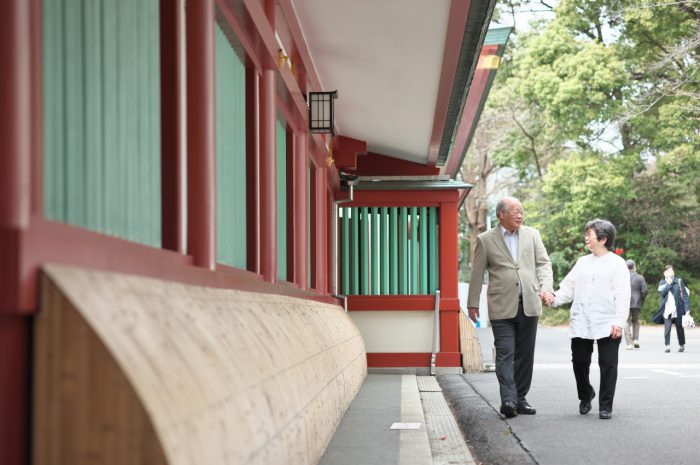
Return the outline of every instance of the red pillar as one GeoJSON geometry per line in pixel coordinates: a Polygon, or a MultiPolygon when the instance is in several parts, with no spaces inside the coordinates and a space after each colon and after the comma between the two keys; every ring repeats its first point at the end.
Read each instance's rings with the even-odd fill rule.
{"type": "Polygon", "coordinates": [[[260,123],[259,96],[260,76],[254,68],[246,68],[246,193],[247,199],[246,218],[247,240],[247,270],[256,273],[260,273],[260,192],[259,188],[260,172],[260,123]]]}
{"type": "Polygon", "coordinates": [[[308,207],[307,185],[308,183],[308,170],[307,147],[308,137],[307,133],[294,133],[293,168],[294,198],[294,281],[299,288],[306,289],[308,286],[307,278],[308,274],[308,207]]]}
{"type": "Polygon", "coordinates": [[[328,259],[328,251],[327,216],[326,201],[327,197],[326,193],[327,187],[327,166],[321,165],[316,168],[315,184],[316,182],[315,199],[315,216],[316,220],[314,226],[316,230],[315,239],[315,244],[316,252],[315,256],[316,282],[315,288],[322,293],[327,293],[327,271],[326,266],[328,259]]]}
{"type": "Polygon", "coordinates": [[[0,74],[0,158],[0,226],[24,230],[29,224],[31,200],[31,138],[32,118],[31,105],[32,101],[31,76],[32,43],[31,24],[31,2],[24,0],[9,0],[0,2],[0,62],[3,66],[3,70],[0,74]]]}
{"type": "MultiPolygon", "coordinates": [[[[273,283],[277,282],[277,206],[276,127],[276,116],[275,69],[263,69],[260,90],[260,176],[259,180],[260,198],[260,272],[266,281],[273,283]]],[[[273,31],[275,31],[275,0],[263,0],[263,6],[268,20],[273,31]]]]}
{"type": "Polygon", "coordinates": [[[36,84],[37,77],[32,75],[32,60],[36,59],[32,31],[33,20],[39,13],[35,3],[24,0],[0,1],[0,62],[4,66],[0,76],[0,169],[0,289],[0,349],[0,421],[0,462],[4,465],[23,465],[28,461],[29,389],[29,338],[30,326],[28,317],[10,314],[18,309],[11,306],[17,304],[19,267],[18,245],[18,235],[29,227],[32,204],[32,184],[31,172],[33,155],[32,134],[33,103],[32,84],[36,84]]]}
{"type": "Polygon", "coordinates": [[[182,48],[181,11],[180,0],[160,0],[161,104],[161,177],[162,231],[162,248],[184,254],[188,252],[185,242],[186,236],[184,218],[184,177],[182,171],[182,162],[184,154],[181,142],[181,125],[182,121],[181,100],[181,74],[180,69],[182,48]]]}
{"type": "Polygon", "coordinates": [[[215,88],[214,5],[213,0],[188,0],[186,12],[187,94],[187,198],[188,202],[187,217],[187,231],[188,253],[192,255],[195,265],[214,270],[216,261],[215,215],[216,211],[215,166],[215,88]]]}
{"type": "Polygon", "coordinates": [[[439,232],[440,254],[439,258],[440,268],[440,281],[439,288],[441,292],[440,319],[440,351],[437,362],[439,366],[460,366],[459,333],[458,268],[458,216],[457,201],[458,195],[455,191],[453,201],[440,203],[440,219],[439,232]]]}
{"type": "Polygon", "coordinates": [[[271,69],[265,69],[262,74],[261,87],[260,112],[261,119],[260,124],[260,236],[260,271],[266,281],[277,282],[277,218],[276,139],[275,75],[275,71],[271,69]]]}

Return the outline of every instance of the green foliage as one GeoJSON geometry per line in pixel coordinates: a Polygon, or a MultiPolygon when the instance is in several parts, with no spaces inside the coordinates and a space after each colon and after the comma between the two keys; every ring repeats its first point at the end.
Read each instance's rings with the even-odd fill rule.
{"type": "MultiPolygon", "coordinates": [[[[700,16],[700,6],[685,2],[660,3],[655,0],[560,0],[553,13],[525,32],[515,31],[487,103],[488,114],[500,115],[501,131],[488,151],[497,165],[514,171],[519,181],[509,190],[524,200],[528,223],[541,230],[558,282],[585,251],[582,236],[584,223],[596,217],[609,219],[618,229],[616,247],[624,249],[624,258],[632,258],[654,288],[665,263],[672,263],[688,280],[691,290],[700,275],[700,104],[700,32],[697,27],[700,16]]],[[[503,17],[529,2],[508,0],[503,17]]],[[[645,308],[657,305],[657,296],[651,291],[645,308]]]]}

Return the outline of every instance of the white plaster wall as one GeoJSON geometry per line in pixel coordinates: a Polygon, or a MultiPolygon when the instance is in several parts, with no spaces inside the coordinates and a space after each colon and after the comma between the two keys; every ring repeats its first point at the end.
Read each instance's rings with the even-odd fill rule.
{"type": "Polygon", "coordinates": [[[366,356],[363,341],[358,329],[339,306],[282,296],[193,286],[128,275],[95,271],[60,265],[45,265],[44,270],[99,337],[129,380],[150,417],[169,464],[178,465],[205,464],[315,464],[320,459],[342,416],[359,389],[366,375],[366,356]]]}
{"type": "Polygon", "coordinates": [[[353,311],[348,313],[359,329],[365,342],[366,351],[371,353],[392,352],[424,353],[432,351],[433,339],[433,325],[434,311],[353,311]]]}

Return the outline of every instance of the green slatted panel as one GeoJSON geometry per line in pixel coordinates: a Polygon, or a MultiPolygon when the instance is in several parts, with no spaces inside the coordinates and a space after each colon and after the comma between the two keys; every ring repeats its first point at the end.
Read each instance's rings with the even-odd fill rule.
{"type": "Polygon", "coordinates": [[[278,119],[276,129],[277,173],[277,253],[278,279],[282,281],[287,281],[287,223],[286,219],[287,209],[287,204],[286,187],[287,183],[286,172],[286,139],[287,135],[284,123],[278,119]]]}
{"type": "Polygon", "coordinates": [[[371,208],[371,252],[372,250],[371,259],[371,294],[377,295],[380,293],[379,284],[380,279],[379,262],[380,249],[379,234],[379,208],[371,208]]]}
{"type": "Polygon", "coordinates": [[[389,227],[390,269],[390,294],[394,295],[399,293],[399,238],[398,217],[399,209],[396,207],[389,207],[390,214],[389,227]]]}
{"type": "Polygon", "coordinates": [[[101,2],[76,0],[45,0],[42,5],[43,17],[43,48],[44,210],[47,218],[155,246],[160,246],[160,135],[159,0],[105,0],[101,2]]]}
{"type": "Polygon", "coordinates": [[[419,239],[420,251],[419,255],[420,273],[419,271],[420,279],[420,285],[419,294],[428,294],[428,256],[427,221],[427,207],[420,207],[419,228],[419,239]]]}
{"type": "Polygon", "coordinates": [[[349,208],[341,208],[342,215],[341,228],[341,251],[342,255],[341,260],[342,267],[341,276],[341,293],[344,295],[348,295],[350,291],[350,233],[349,208]]]}
{"type": "Polygon", "coordinates": [[[419,294],[419,279],[418,272],[419,274],[418,251],[418,226],[417,207],[410,207],[410,232],[411,230],[410,239],[410,294],[419,294]]]}
{"type": "Polygon", "coordinates": [[[216,222],[217,234],[217,262],[244,269],[247,265],[246,248],[246,129],[245,96],[245,66],[232,48],[221,27],[217,25],[215,34],[216,62],[216,182],[217,196],[216,200],[217,214],[216,222]]]}
{"type": "Polygon", "coordinates": [[[85,60],[82,53],[83,49],[83,29],[81,0],[65,0],[63,14],[65,49],[65,116],[66,120],[64,128],[66,135],[65,183],[67,199],[65,217],[61,219],[71,224],[82,226],[86,225],[85,216],[85,167],[85,151],[84,136],[86,132],[83,107],[84,95],[85,60]]]}
{"type": "MultiPolygon", "coordinates": [[[[95,155],[101,154],[103,145],[102,116],[103,112],[102,103],[102,77],[100,73],[101,57],[103,47],[101,33],[101,2],[84,2],[85,21],[84,38],[85,80],[84,84],[85,106],[85,153],[94,155],[85,157],[85,190],[93,194],[85,197],[85,220],[84,224],[87,228],[98,231],[104,231],[104,216],[105,212],[103,206],[104,200],[103,157],[95,155]]],[[[143,152],[149,152],[147,147],[143,152]]],[[[143,50],[150,50],[148,46],[143,50]]],[[[147,70],[147,65],[142,67],[147,70]]],[[[140,239],[145,242],[145,237],[140,239]]]]}
{"type": "Polygon", "coordinates": [[[380,294],[384,295],[389,294],[389,240],[388,236],[389,232],[389,209],[386,207],[382,207],[380,213],[381,220],[380,233],[380,267],[381,283],[380,294]]]}
{"type": "Polygon", "coordinates": [[[437,289],[438,282],[438,237],[437,222],[438,209],[435,207],[430,207],[428,215],[429,220],[428,231],[428,258],[429,262],[428,267],[428,290],[429,294],[434,294],[437,289]]]}
{"type": "Polygon", "coordinates": [[[369,286],[369,216],[369,209],[366,207],[360,207],[360,226],[361,230],[360,241],[360,294],[367,295],[369,286]]]}
{"type": "Polygon", "coordinates": [[[360,269],[359,262],[360,252],[359,241],[360,229],[359,214],[358,216],[359,208],[354,206],[351,210],[351,248],[350,252],[351,256],[351,294],[356,295],[360,293],[359,288],[360,269]]]}
{"type": "Polygon", "coordinates": [[[400,207],[399,210],[399,286],[399,294],[409,294],[409,269],[408,256],[409,252],[408,247],[408,207],[400,207]]]}

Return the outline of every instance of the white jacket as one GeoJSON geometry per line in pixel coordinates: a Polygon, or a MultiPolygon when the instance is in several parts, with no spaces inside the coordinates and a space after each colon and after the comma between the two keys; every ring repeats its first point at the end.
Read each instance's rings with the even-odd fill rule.
{"type": "Polygon", "coordinates": [[[554,307],[573,301],[571,308],[570,327],[567,335],[572,338],[599,339],[610,336],[611,326],[625,327],[629,312],[629,306],[631,291],[629,272],[624,260],[612,251],[598,257],[592,254],[580,258],[572,269],[560,284],[560,289],[555,292],[554,307]]]}

